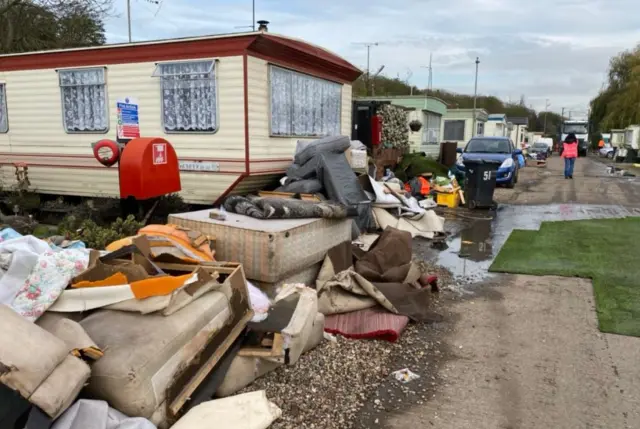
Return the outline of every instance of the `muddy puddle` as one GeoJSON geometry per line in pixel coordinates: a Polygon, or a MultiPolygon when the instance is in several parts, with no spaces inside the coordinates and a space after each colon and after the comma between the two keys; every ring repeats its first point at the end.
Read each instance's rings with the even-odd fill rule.
{"type": "Polygon", "coordinates": [[[446,242],[446,248],[442,250],[433,249],[418,251],[424,257],[450,270],[459,286],[463,287],[490,279],[493,275],[487,271],[513,229],[537,230],[543,221],[556,221],[615,218],[630,216],[640,216],[640,208],[634,209],[613,205],[557,204],[534,206],[501,205],[496,212],[466,212],[464,216],[446,215],[446,227],[451,234],[446,242]]]}

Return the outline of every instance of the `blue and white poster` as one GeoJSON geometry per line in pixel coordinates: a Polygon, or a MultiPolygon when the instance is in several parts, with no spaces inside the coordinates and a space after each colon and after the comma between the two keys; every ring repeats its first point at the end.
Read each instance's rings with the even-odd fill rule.
{"type": "Polygon", "coordinates": [[[131,139],[140,137],[139,116],[138,102],[135,98],[125,97],[127,98],[117,100],[117,135],[118,139],[131,139]]]}

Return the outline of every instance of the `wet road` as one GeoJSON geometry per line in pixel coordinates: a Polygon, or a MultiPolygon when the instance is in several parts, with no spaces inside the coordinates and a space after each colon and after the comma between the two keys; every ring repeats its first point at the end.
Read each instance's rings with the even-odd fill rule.
{"type": "Polygon", "coordinates": [[[381,428],[436,427],[446,429],[477,428],[640,428],[640,371],[637,361],[640,351],[640,338],[604,334],[598,331],[592,285],[588,279],[487,274],[489,265],[514,228],[537,229],[541,221],[640,216],[640,181],[635,178],[611,177],[602,163],[584,157],[578,160],[573,180],[564,180],[561,159],[555,157],[549,160],[547,168],[527,168],[521,171],[520,182],[515,189],[498,189],[495,196],[501,206],[492,220],[480,220],[457,216],[446,219],[452,231],[447,250],[439,252],[416,245],[416,253],[436,260],[456,274],[456,286],[446,318],[450,329],[442,344],[451,357],[438,370],[439,385],[429,401],[389,415],[381,428]]]}
{"type": "Polygon", "coordinates": [[[432,250],[426,242],[415,241],[415,252],[423,258],[436,260],[438,264],[450,269],[460,284],[474,284],[491,277],[488,268],[513,229],[526,229],[537,230],[542,221],[553,221],[640,216],[640,178],[620,177],[609,174],[605,164],[586,158],[580,158],[576,166],[575,180],[564,180],[562,160],[558,157],[551,157],[546,168],[528,167],[520,171],[520,180],[515,189],[497,188],[494,197],[499,203],[498,212],[466,211],[460,216],[450,212],[440,213],[447,218],[446,227],[451,234],[447,241],[448,249],[441,251],[432,250]]]}

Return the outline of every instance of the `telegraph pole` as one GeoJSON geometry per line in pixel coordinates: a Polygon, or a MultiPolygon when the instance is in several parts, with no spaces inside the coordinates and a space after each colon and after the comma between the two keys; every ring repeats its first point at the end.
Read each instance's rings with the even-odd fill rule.
{"type": "Polygon", "coordinates": [[[475,72],[475,86],[474,91],[473,114],[473,127],[471,135],[473,137],[475,136],[477,132],[476,127],[476,123],[477,119],[476,115],[477,99],[477,91],[478,75],[478,71],[480,62],[479,57],[477,57],[475,63],[476,67],[475,72]]]}
{"type": "Polygon", "coordinates": [[[370,55],[371,47],[380,45],[379,44],[379,42],[369,42],[365,43],[355,43],[358,45],[362,45],[366,46],[367,50],[367,56],[366,77],[367,75],[366,83],[365,94],[369,96],[369,88],[371,84],[370,63],[370,55]]]}
{"type": "Polygon", "coordinates": [[[547,127],[547,118],[548,110],[550,106],[549,101],[549,99],[546,99],[545,109],[544,126],[544,135],[546,135],[547,127]]]}
{"type": "Polygon", "coordinates": [[[132,38],[131,19],[131,0],[127,0],[127,11],[128,31],[128,42],[130,43],[132,42],[132,38]]]}
{"type": "MultiPolygon", "coordinates": [[[[132,32],[131,11],[131,0],[126,0],[127,17],[128,29],[128,42],[132,44],[132,32]]],[[[161,6],[160,0],[145,0],[146,2],[157,5],[159,6],[158,10],[159,12],[160,4],[161,6]]]]}

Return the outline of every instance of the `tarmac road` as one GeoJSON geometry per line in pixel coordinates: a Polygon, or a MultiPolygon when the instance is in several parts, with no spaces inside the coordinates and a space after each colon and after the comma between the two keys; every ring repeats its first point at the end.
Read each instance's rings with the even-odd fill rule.
{"type": "MultiPolygon", "coordinates": [[[[438,325],[442,346],[436,353],[448,357],[439,361],[437,374],[424,374],[437,380],[436,386],[426,393],[427,401],[399,407],[385,406],[386,412],[377,416],[374,424],[369,423],[361,427],[402,428],[480,429],[559,428],[640,428],[640,338],[603,334],[598,329],[591,283],[587,279],[502,275],[494,275],[458,298],[445,299],[445,329],[438,325]]],[[[527,168],[521,171],[520,182],[515,189],[498,189],[495,198],[501,203],[520,205],[562,203],[601,204],[629,208],[640,208],[640,182],[635,178],[609,177],[603,164],[588,158],[579,158],[573,180],[564,180],[562,159],[554,155],[546,168],[527,168]]]]}

